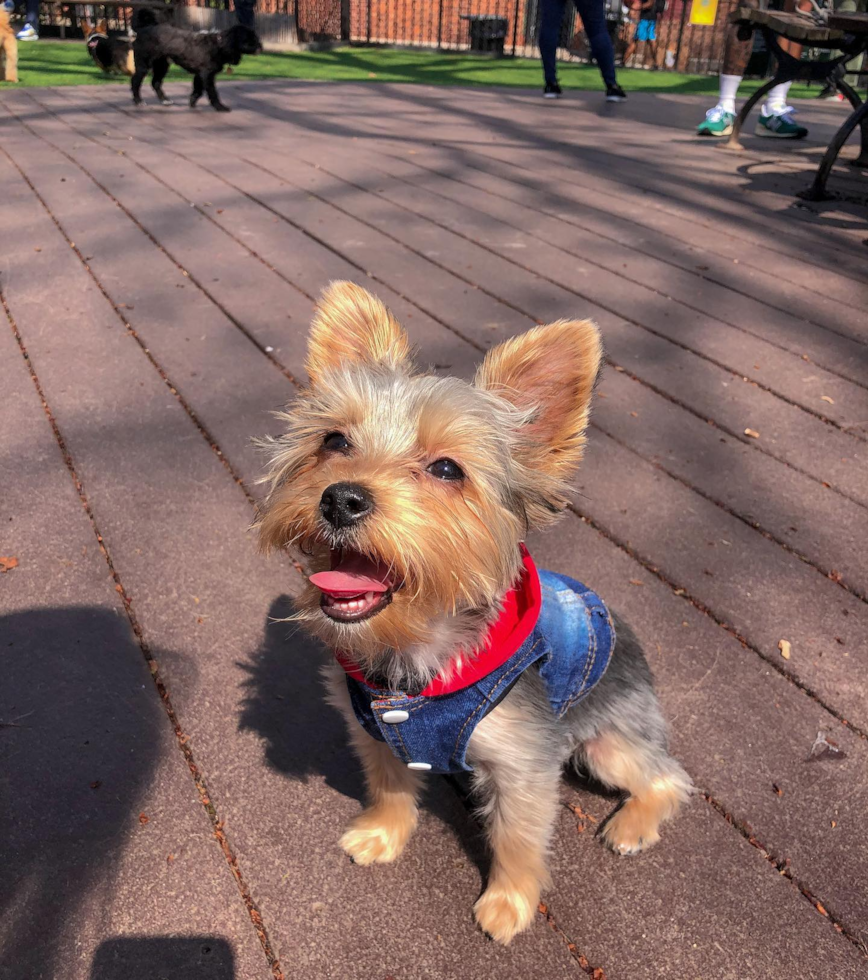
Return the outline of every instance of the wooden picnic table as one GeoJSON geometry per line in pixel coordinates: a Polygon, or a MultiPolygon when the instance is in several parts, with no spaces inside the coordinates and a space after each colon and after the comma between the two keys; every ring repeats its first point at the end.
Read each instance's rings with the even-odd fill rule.
{"type": "Polygon", "coordinates": [[[731,14],[730,21],[739,26],[739,36],[744,40],[757,28],[763,33],[767,46],[776,58],[777,67],[773,77],[757,90],[745,104],[734,121],[732,134],[724,147],[734,150],[743,149],[739,139],[742,127],[750,112],[773,87],[781,83],[798,79],[825,80],[835,85],[851,104],[853,111],[831,140],[810,187],[798,194],[806,200],[825,200],[832,196],[825,190],[828,176],[841,150],[858,125],[861,133],[860,155],[850,163],[854,166],[868,169],[868,105],[845,80],[845,63],[868,49],[868,13],[830,13],[824,23],[818,23],[808,15],[756,9],[741,5],[731,14]],[[839,50],[839,54],[832,59],[802,61],[783,49],[779,43],[781,37],[816,48],[839,50]]]}

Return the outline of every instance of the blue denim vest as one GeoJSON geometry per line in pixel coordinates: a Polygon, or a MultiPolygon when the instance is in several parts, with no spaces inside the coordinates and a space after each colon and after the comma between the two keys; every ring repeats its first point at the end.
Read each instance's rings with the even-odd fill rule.
{"type": "Polygon", "coordinates": [[[496,670],[467,687],[439,696],[412,695],[373,687],[347,673],[347,682],[351,701],[357,720],[371,737],[386,742],[395,756],[413,769],[442,773],[473,771],[465,759],[467,746],[477,724],[494,708],[524,671],[534,665],[545,685],[553,713],[558,718],[587,695],[605,673],[615,642],[615,630],[610,614],[599,596],[582,584],[563,575],[539,569],[542,603],[536,625],[517,651],[496,670]]]}

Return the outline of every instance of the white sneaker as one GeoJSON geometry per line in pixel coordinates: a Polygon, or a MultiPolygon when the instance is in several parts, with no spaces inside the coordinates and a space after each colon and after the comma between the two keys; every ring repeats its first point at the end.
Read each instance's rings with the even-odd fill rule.
{"type": "Polygon", "coordinates": [[[20,41],[34,40],[38,40],[39,38],[38,32],[28,23],[26,23],[16,36],[16,39],[20,41]]]}

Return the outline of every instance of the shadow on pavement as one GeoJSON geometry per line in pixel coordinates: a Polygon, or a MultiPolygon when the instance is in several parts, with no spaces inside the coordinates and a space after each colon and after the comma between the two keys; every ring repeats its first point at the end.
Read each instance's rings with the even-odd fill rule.
{"type": "MultiPolygon", "coordinates": [[[[325,648],[291,623],[277,621],[291,616],[293,606],[285,594],[271,604],[265,624],[263,644],[240,666],[249,674],[239,722],[239,729],[253,731],[264,739],[266,760],[273,768],[291,778],[306,781],[311,777],[322,777],[330,788],[362,803],[366,796],[360,764],[350,747],[343,718],[337,710],[326,703],[319,671],[331,656],[325,648]]],[[[460,843],[467,856],[480,870],[483,880],[487,877],[489,860],[478,826],[465,811],[472,806],[469,796],[469,780],[433,776],[421,804],[423,808],[445,824],[455,826],[460,843]]]]}
{"type": "Polygon", "coordinates": [[[0,909],[4,952],[0,978],[64,976],[58,949],[72,947],[77,912],[91,891],[110,885],[116,862],[137,825],[140,797],[152,781],[165,721],[162,705],[152,690],[143,691],[150,678],[126,618],[105,608],[71,607],[28,611],[0,617],[0,866],[3,870],[0,909]]]}
{"type": "Polygon", "coordinates": [[[98,947],[91,967],[90,980],[180,980],[236,980],[233,951],[224,940],[209,936],[190,937],[156,937],[122,938],[107,940],[98,947]]]}

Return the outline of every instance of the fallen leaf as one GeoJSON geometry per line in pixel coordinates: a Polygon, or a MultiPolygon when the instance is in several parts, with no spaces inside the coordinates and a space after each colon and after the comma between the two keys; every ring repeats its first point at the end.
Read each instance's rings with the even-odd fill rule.
{"type": "Polygon", "coordinates": [[[150,819],[145,813],[141,812],[138,817],[140,824],[145,825],[148,823],[150,819]]]}
{"type": "Polygon", "coordinates": [[[170,865],[175,861],[175,855],[171,853],[167,855],[167,864],[170,865]]]}
{"type": "Polygon", "coordinates": [[[546,904],[540,901],[538,905],[538,911],[543,915],[547,915],[548,911],[546,904]]]}
{"type": "Polygon", "coordinates": [[[19,561],[17,557],[9,556],[0,556],[0,572],[5,573],[19,565],[19,561]]]}
{"type": "Polygon", "coordinates": [[[744,431],[745,435],[751,438],[757,439],[761,438],[759,432],[755,430],[747,427],[744,431]]]}
{"type": "Polygon", "coordinates": [[[642,580],[636,579],[630,579],[630,584],[636,586],[643,586],[644,582],[642,580]]]}
{"type": "Polygon", "coordinates": [[[630,414],[631,417],[636,418],[638,417],[638,413],[634,411],[631,411],[630,414]]]}
{"type": "Polygon", "coordinates": [[[93,791],[94,790],[98,789],[102,784],[100,780],[96,780],[90,783],[90,787],[93,791]]]}
{"type": "Polygon", "coordinates": [[[615,364],[614,369],[614,370],[620,373],[622,373],[626,370],[621,366],[615,364]]]}
{"type": "Polygon", "coordinates": [[[375,78],[377,77],[377,73],[373,72],[369,72],[367,77],[371,78],[375,78]]]}
{"type": "Polygon", "coordinates": [[[34,250],[36,252],[41,252],[43,248],[39,247],[35,247],[34,250]]]}
{"type": "Polygon", "coordinates": [[[837,827],[837,821],[835,820],[831,820],[831,828],[833,828],[833,829],[837,827]]]}
{"type": "Polygon", "coordinates": [[[781,655],[784,659],[789,660],[791,655],[791,643],[785,639],[781,639],[778,644],[781,655]]]}
{"type": "Polygon", "coordinates": [[[772,783],[772,787],[776,795],[780,797],[784,794],[780,787],[776,783],[772,783]]]}
{"type": "Polygon", "coordinates": [[[834,404],[834,401],[830,396],[826,395],[822,395],[820,399],[830,404],[834,404]]]}

